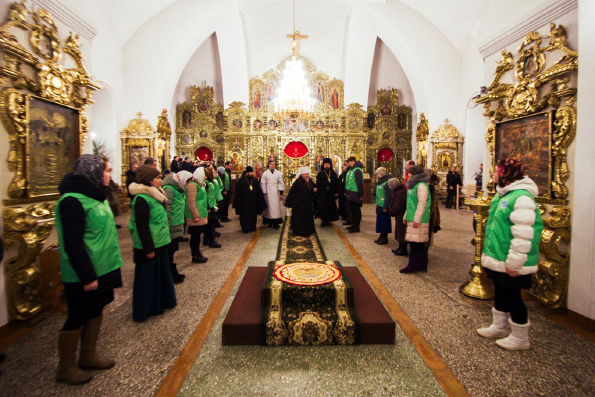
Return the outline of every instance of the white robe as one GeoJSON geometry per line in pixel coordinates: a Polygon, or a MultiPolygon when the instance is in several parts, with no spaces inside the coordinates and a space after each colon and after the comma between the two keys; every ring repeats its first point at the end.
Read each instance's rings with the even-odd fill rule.
{"type": "Polygon", "coordinates": [[[275,169],[273,173],[268,169],[262,174],[260,184],[267,204],[267,208],[263,213],[264,218],[273,219],[283,218],[286,212],[283,203],[280,198],[280,191],[286,190],[281,172],[275,169]]]}

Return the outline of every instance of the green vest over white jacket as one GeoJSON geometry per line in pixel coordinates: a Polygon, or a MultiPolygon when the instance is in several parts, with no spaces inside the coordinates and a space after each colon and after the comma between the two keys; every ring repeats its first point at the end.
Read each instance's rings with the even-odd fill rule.
{"type": "Polygon", "coordinates": [[[505,272],[505,267],[517,271],[522,275],[531,274],[537,272],[539,246],[543,225],[539,211],[534,198],[538,192],[537,186],[529,177],[514,182],[504,188],[497,188],[498,192],[492,200],[485,232],[484,247],[481,259],[482,266],[489,269],[500,272],[505,272]]]}

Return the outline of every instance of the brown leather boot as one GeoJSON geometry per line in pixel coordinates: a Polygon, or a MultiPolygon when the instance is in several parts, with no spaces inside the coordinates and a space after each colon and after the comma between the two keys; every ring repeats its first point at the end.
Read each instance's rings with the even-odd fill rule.
{"type": "Polygon", "coordinates": [[[79,368],[106,369],[112,368],[116,362],[112,359],[103,358],[97,355],[96,348],[99,333],[103,316],[99,316],[99,317],[86,320],[82,328],[81,347],[79,362],[79,368]]]}
{"type": "Polygon", "coordinates": [[[76,385],[83,384],[89,382],[93,377],[92,375],[82,370],[75,364],[77,348],[81,333],[81,327],[80,329],[69,331],[60,331],[59,336],[58,346],[59,360],[58,369],[56,377],[56,382],[65,382],[69,384],[76,385]]]}

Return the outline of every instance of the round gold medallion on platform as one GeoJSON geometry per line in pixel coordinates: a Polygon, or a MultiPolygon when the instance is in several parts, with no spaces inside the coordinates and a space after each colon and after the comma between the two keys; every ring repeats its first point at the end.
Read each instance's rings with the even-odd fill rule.
{"type": "Polygon", "coordinates": [[[279,266],[274,272],[274,276],[280,281],[291,284],[301,286],[312,286],[325,284],[333,282],[340,278],[341,274],[340,270],[330,265],[322,263],[298,262],[279,266]]]}

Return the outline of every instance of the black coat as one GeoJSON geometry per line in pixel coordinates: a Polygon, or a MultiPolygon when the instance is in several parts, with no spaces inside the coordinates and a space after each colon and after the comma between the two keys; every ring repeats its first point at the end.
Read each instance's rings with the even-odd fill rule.
{"type": "MultiPolygon", "coordinates": [[[[90,257],[85,247],[83,240],[85,229],[85,212],[79,200],[73,197],[67,197],[61,201],[56,211],[59,212],[62,225],[62,233],[64,248],[72,267],[81,282],[75,283],[64,283],[67,295],[71,297],[90,295],[84,291],[83,286],[97,280],[99,287],[94,293],[99,293],[107,289],[122,287],[120,268],[99,277],[97,276],[90,257]]],[[[67,174],[59,185],[59,194],[74,193],[80,193],[92,199],[104,202],[107,197],[105,189],[98,188],[85,178],[79,175],[67,174]]]]}
{"type": "Polygon", "coordinates": [[[299,177],[297,181],[293,183],[285,202],[285,206],[292,208],[291,227],[294,234],[304,236],[308,236],[315,232],[313,204],[314,204],[314,191],[313,193],[314,184],[310,179],[307,183],[304,178],[299,177]]]}
{"type": "Polygon", "coordinates": [[[337,221],[339,216],[336,203],[336,197],[335,195],[339,193],[339,180],[336,174],[332,169],[326,170],[322,169],[317,175],[315,188],[317,189],[316,195],[317,211],[317,216],[325,222],[337,221]]]}
{"type": "Polygon", "coordinates": [[[456,185],[462,186],[462,182],[460,174],[456,172],[454,173],[453,174],[450,170],[447,175],[447,184],[449,187],[452,186],[454,187],[456,185]]]}
{"type": "Polygon", "coordinates": [[[176,160],[172,160],[170,167],[170,171],[174,173],[176,173],[180,171],[181,169],[178,161],[176,160]]]}
{"type": "Polygon", "coordinates": [[[136,173],[131,170],[128,170],[126,173],[126,185],[128,198],[129,197],[132,201],[133,197],[128,191],[128,189],[129,185],[135,182],[136,182],[136,173]]]}
{"type": "Polygon", "coordinates": [[[243,232],[248,232],[256,230],[257,215],[263,212],[267,207],[262,190],[258,181],[256,178],[247,176],[245,172],[237,182],[235,187],[234,206],[236,214],[240,216],[240,223],[243,232]]]}
{"type": "Polygon", "coordinates": [[[403,223],[403,218],[405,214],[406,210],[407,190],[404,185],[398,184],[396,188],[391,192],[390,207],[390,215],[395,217],[395,236],[396,240],[400,243],[405,243],[406,228],[406,224],[403,223]]]}

